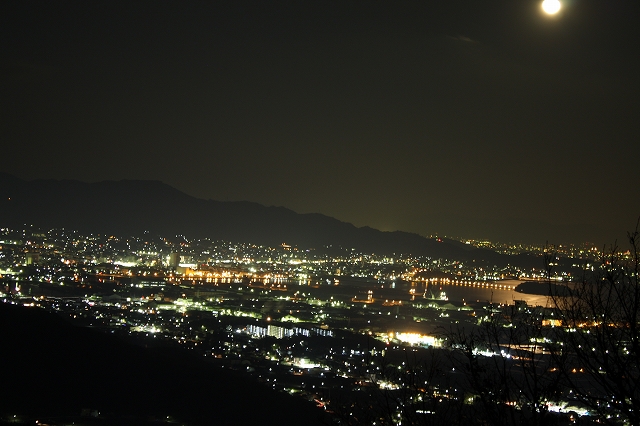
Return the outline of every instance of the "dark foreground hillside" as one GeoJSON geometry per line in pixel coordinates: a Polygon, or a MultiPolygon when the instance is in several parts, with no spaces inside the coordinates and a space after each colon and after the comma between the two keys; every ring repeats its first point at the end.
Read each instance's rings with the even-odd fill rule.
{"type": "Polygon", "coordinates": [[[126,340],[89,329],[76,327],[53,314],[34,308],[24,308],[0,303],[0,425],[10,421],[16,413],[16,420],[24,424],[34,424],[36,419],[49,420],[50,424],[63,424],[75,416],[75,424],[160,424],[175,419],[179,424],[254,425],[304,425],[322,424],[319,417],[323,413],[305,401],[274,392],[232,371],[222,370],[178,348],[146,348],[132,345],[126,340]],[[98,412],[101,413],[97,419],[89,416],[98,412]]]}

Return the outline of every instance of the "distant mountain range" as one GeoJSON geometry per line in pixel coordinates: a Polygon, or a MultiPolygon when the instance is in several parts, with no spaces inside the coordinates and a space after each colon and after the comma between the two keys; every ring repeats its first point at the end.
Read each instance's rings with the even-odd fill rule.
{"type": "Polygon", "coordinates": [[[505,256],[489,250],[480,249],[449,239],[437,240],[406,232],[384,232],[368,227],[358,227],[321,214],[300,214],[283,207],[267,207],[253,202],[224,202],[194,198],[160,181],[126,180],[91,183],[69,180],[38,180],[26,181],[5,173],[0,173],[0,226],[15,228],[30,224],[44,228],[67,228],[82,232],[121,235],[139,235],[146,231],[164,236],[183,235],[189,238],[206,238],[273,246],[285,243],[305,249],[323,250],[328,246],[356,249],[360,252],[392,255],[402,253],[463,260],[477,260],[499,265],[509,263],[513,264],[541,266],[541,259],[522,255],[516,263],[514,256],[505,256]]]}

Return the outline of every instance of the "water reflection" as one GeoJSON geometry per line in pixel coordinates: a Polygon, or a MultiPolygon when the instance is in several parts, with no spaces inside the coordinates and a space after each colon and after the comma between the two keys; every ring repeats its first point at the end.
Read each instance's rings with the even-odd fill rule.
{"type": "Polygon", "coordinates": [[[439,298],[438,295],[445,291],[448,300],[460,302],[467,301],[487,302],[513,304],[513,300],[522,300],[526,301],[528,305],[539,306],[548,306],[548,297],[540,295],[522,293],[514,290],[523,281],[517,280],[510,280],[491,282],[457,281],[445,280],[436,282],[421,282],[411,283],[412,287],[415,283],[416,293],[421,289],[424,288],[427,298],[439,298]]]}

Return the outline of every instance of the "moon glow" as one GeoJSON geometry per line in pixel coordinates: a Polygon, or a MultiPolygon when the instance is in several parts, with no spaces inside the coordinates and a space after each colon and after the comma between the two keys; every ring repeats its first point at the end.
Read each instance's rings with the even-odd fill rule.
{"type": "Polygon", "coordinates": [[[544,0],[541,6],[543,10],[546,14],[553,15],[559,12],[560,8],[561,8],[561,4],[559,0],[544,0]]]}

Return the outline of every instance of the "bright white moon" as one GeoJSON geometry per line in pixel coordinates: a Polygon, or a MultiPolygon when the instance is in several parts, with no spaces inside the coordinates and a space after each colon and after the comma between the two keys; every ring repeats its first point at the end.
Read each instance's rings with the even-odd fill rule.
{"type": "Polygon", "coordinates": [[[556,14],[560,10],[561,6],[561,4],[559,0],[544,0],[542,3],[542,8],[544,12],[550,15],[556,14]]]}

